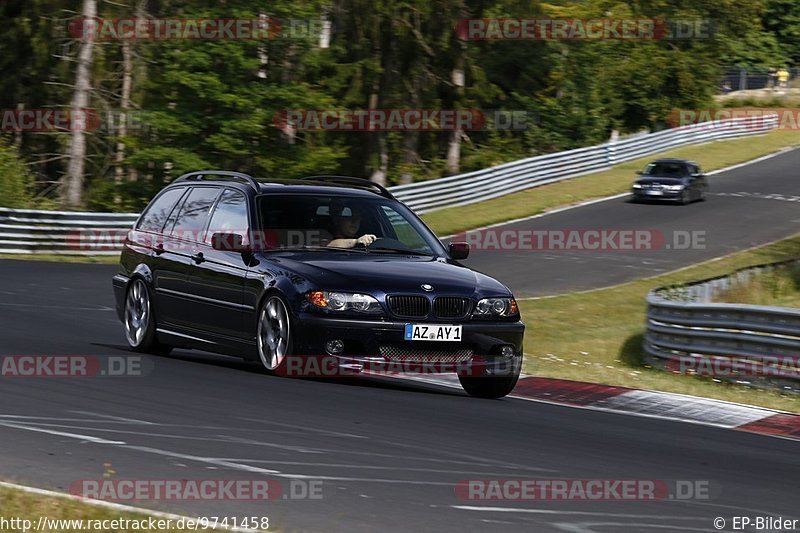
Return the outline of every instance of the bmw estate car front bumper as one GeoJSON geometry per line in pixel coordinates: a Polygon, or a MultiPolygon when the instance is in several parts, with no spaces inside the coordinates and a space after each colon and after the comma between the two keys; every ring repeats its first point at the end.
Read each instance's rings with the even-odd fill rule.
{"type": "MultiPolygon", "coordinates": [[[[521,364],[525,325],[520,321],[482,321],[476,320],[444,322],[438,321],[433,323],[451,325],[460,324],[462,328],[462,340],[457,342],[447,341],[409,341],[404,339],[405,328],[411,321],[354,318],[322,317],[304,312],[300,317],[294,340],[294,353],[298,356],[320,356],[334,359],[341,365],[349,365],[356,369],[395,369],[399,371],[444,372],[475,371],[501,373],[518,371],[521,364]]],[[[415,323],[431,321],[416,320],[415,323]]]]}

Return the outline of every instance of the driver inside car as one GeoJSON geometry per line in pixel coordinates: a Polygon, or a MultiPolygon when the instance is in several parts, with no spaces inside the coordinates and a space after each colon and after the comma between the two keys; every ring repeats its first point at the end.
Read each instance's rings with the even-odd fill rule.
{"type": "Polygon", "coordinates": [[[332,226],[332,233],[333,239],[326,245],[330,247],[347,248],[352,248],[358,245],[368,246],[374,242],[377,238],[375,234],[363,234],[357,238],[361,224],[362,217],[360,209],[354,206],[340,205],[331,205],[330,209],[332,226]]]}

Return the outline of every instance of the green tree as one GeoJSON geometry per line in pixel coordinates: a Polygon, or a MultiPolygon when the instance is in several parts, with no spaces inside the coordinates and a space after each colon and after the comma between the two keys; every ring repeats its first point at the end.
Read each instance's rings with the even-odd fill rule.
{"type": "Polygon", "coordinates": [[[0,205],[13,208],[22,208],[31,207],[33,179],[25,164],[19,155],[15,147],[2,136],[0,136],[0,205]]]}

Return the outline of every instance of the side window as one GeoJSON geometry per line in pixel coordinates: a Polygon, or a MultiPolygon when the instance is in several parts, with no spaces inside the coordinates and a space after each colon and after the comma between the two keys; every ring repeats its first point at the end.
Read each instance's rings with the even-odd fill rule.
{"type": "Polygon", "coordinates": [[[209,213],[220,190],[215,187],[196,187],[191,190],[183,204],[177,218],[171,233],[181,238],[198,242],[203,242],[203,237],[202,233],[208,221],[209,213]]]}
{"type": "Polygon", "coordinates": [[[166,191],[156,197],[146,209],[137,226],[138,230],[153,232],[160,232],[170,214],[176,202],[181,196],[186,188],[174,188],[166,191]]]}
{"type": "Polygon", "coordinates": [[[246,238],[248,229],[248,217],[247,202],[245,196],[240,192],[230,189],[226,189],[222,194],[213,212],[206,236],[205,242],[210,245],[212,234],[222,232],[239,234],[246,238]]]}

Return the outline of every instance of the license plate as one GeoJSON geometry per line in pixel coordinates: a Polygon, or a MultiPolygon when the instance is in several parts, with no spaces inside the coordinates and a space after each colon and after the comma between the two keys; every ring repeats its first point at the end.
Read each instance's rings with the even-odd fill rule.
{"type": "Polygon", "coordinates": [[[409,324],[405,325],[404,339],[412,341],[439,341],[460,342],[462,339],[462,325],[422,324],[409,324]]]}
{"type": "Polygon", "coordinates": [[[649,190],[645,192],[649,195],[662,195],[664,194],[663,191],[657,190],[649,190]]]}

